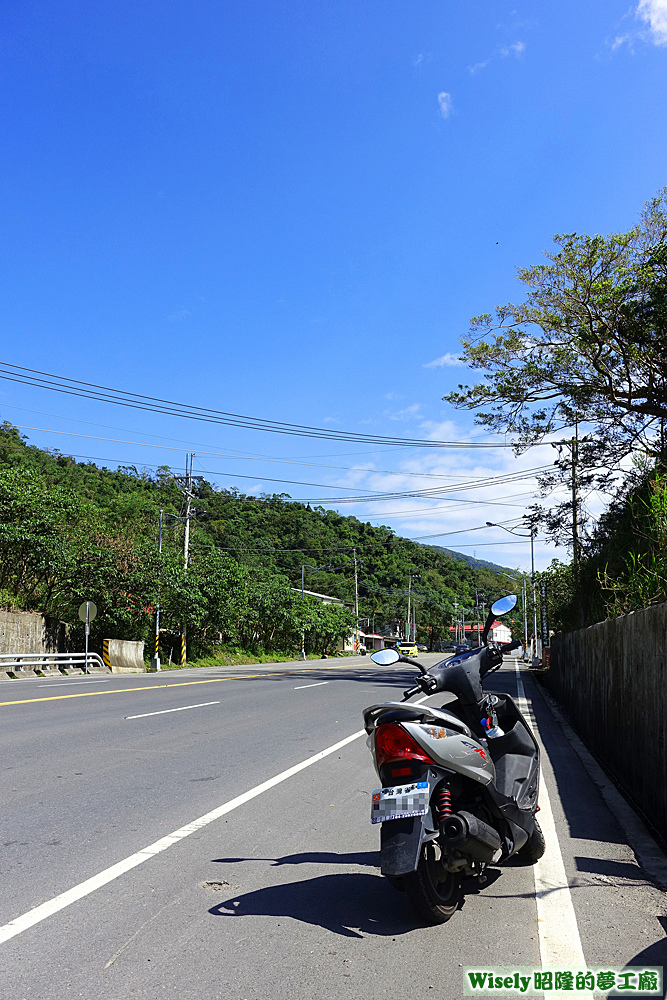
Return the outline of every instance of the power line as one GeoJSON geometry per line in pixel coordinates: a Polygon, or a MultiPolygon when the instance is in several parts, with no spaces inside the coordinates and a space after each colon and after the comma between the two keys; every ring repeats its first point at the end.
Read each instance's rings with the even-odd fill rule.
{"type": "MultiPolygon", "coordinates": [[[[410,493],[373,496],[365,496],[338,498],[303,498],[299,497],[295,498],[284,494],[272,495],[287,504],[317,504],[364,503],[378,501],[396,500],[418,496],[419,494],[410,493]]],[[[112,462],[118,466],[118,471],[122,472],[127,469],[137,469],[134,463],[119,459],[97,456],[93,456],[73,453],[62,457],[80,459],[90,462],[112,462]]],[[[495,506],[499,505],[516,507],[524,505],[511,504],[493,500],[475,500],[467,498],[456,498],[452,497],[447,499],[447,503],[480,504],[495,506]]],[[[259,477],[244,477],[230,473],[221,473],[214,470],[199,470],[203,474],[214,476],[223,476],[231,478],[249,478],[254,480],[284,483],[289,484],[290,481],[278,480],[263,480],[259,477]]],[[[262,496],[246,495],[234,497],[228,492],[227,497],[237,502],[256,502],[262,500],[262,496]]],[[[151,469],[166,468],[152,463],[146,463],[142,468],[151,469]]],[[[4,442],[1,447],[20,451],[22,446],[14,446],[4,442]]],[[[171,474],[173,470],[171,466],[166,466],[171,474]]],[[[96,467],[100,471],[106,467],[96,467]]],[[[381,513],[380,517],[389,516],[381,513]]]]}
{"type": "MultiPolygon", "coordinates": [[[[200,446],[196,454],[235,460],[294,465],[302,467],[327,469],[414,478],[452,479],[465,480],[466,476],[448,474],[353,467],[343,467],[321,463],[312,463],[273,457],[264,457],[234,453],[223,453],[203,450],[200,446]]],[[[192,445],[185,448],[174,446],[112,438],[104,436],[86,434],[33,426],[14,424],[15,428],[52,434],[69,436],[112,443],[119,443],[141,447],[181,452],[189,455],[192,445]]],[[[524,473],[548,471],[552,468],[551,464],[522,470],[524,473]]],[[[481,476],[472,478],[472,482],[496,477],[481,476]]],[[[500,475],[512,475],[509,473],[500,475]]]]}
{"type": "MultiPolygon", "coordinates": [[[[342,504],[379,502],[406,499],[435,498],[451,492],[458,492],[517,482],[534,478],[533,472],[504,474],[497,477],[489,477],[484,480],[420,490],[398,491],[387,492],[367,490],[360,487],[349,487],[303,481],[292,481],[278,478],[201,469],[199,474],[236,479],[241,479],[285,485],[311,486],[322,489],[357,491],[355,496],[324,498],[317,497],[297,498],[286,498],[289,502],[342,504]]],[[[448,497],[449,502],[519,506],[498,501],[448,497]]],[[[123,460],[75,454],[68,457],[82,458],[88,461],[112,461],[127,468],[127,460],[123,460]]],[[[145,467],[155,469],[163,467],[148,462],[145,467]]],[[[87,435],[74,435],[82,437],[90,437],[87,435]]],[[[47,431],[51,433],[61,433],[56,431],[47,431]]],[[[120,442],[131,444],[139,442],[120,442]]],[[[171,472],[173,467],[167,466],[171,472]]],[[[132,462],[129,467],[134,467],[132,462]]]]}
{"type": "Polygon", "coordinates": [[[310,438],[403,447],[468,449],[475,448],[512,448],[511,444],[495,442],[446,441],[396,437],[330,429],[260,418],[181,403],[95,384],[0,361],[0,378],[33,387],[55,391],[72,396],[181,418],[278,434],[310,438]]]}

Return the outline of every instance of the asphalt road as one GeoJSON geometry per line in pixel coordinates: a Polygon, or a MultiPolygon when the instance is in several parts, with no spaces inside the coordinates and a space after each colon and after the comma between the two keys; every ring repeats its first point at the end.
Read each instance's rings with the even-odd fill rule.
{"type": "MultiPolygon", "coordinates": [[[[521,673],[544,752],[542,767],[555,828],[549,852],[564,865],[564,884],[541,896],[538,910],[534,869],[518,866],[490,869],[486,886],[469,885],[462,909],[443,927],[420,927],[406,900],[378,874],[378,830],[369,823],[370,793],[378,785],[364,737],[357,737],[264,790],[260,785],[360,732],[362,707],[400,697],[412,674],[359,659],[340,662],[169,672],[153,675],[10,681],[0,684],[1,864],[0,925],[19,931],[0,944],[0,1000],[127,1000],[131,998],[270,1000],[462,996],[463,967],[537,966],[544,948],[568,950],[576,937],[588,966],[667,965],[665,897],[638,866],[622,832],[526,670],[521,673]],[[47,915],[37,908],[77,887],[47,915]],[[550,899],[568,902],[562,913],[550,899]]],[[[517,695],[515,661],[508,661],[491,686],[517,695]]]]}

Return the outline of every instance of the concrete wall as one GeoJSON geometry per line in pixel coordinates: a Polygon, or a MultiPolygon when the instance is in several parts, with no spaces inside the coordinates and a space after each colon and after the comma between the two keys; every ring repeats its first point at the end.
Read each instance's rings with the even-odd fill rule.
{"type": "Polygon", "coordinates": [[[35,613],[0,611],[0,654],[21,654],[65,651],[67,638],[66,626],[62,623],[35,613]]]}
{"type": "Polygon", "coordinates": [[[577,631],[555,635],[552,640],[548,687],[570,714],[575,727],[623,788],[656,828],[664,834],[667,829],[667,605],[662,604],[577,631]]]}
{"type": "Polygon", "coordinates": [[[104,652],[103,656],[104,662],[112,668],[127,669],[137,669],[144,670],[144,641],[131,641],[111,639],[103,641],[104,652]]]}

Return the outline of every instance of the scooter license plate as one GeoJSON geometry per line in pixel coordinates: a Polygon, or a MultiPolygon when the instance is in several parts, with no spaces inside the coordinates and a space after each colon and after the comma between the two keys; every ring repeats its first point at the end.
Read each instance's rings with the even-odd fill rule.
{"type": "Polygon", "coordinates": [[[429,810],[429,782],[418,782],[402,786],[386,787],[372,792],[371,815],[371,823],[375,824],[391,820],[423,815],[429,810]]]}

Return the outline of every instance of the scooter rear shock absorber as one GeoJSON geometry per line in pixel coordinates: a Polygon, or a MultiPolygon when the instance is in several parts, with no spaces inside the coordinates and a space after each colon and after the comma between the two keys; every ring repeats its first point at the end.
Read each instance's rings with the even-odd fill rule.
{"type": "Polygon", "coordinates": [[[436,802],[437,811],[440,825],[452,814],[452,803],[451,792],[449,788],[446,784],[442,784],[437,791],[436,802]]]}

